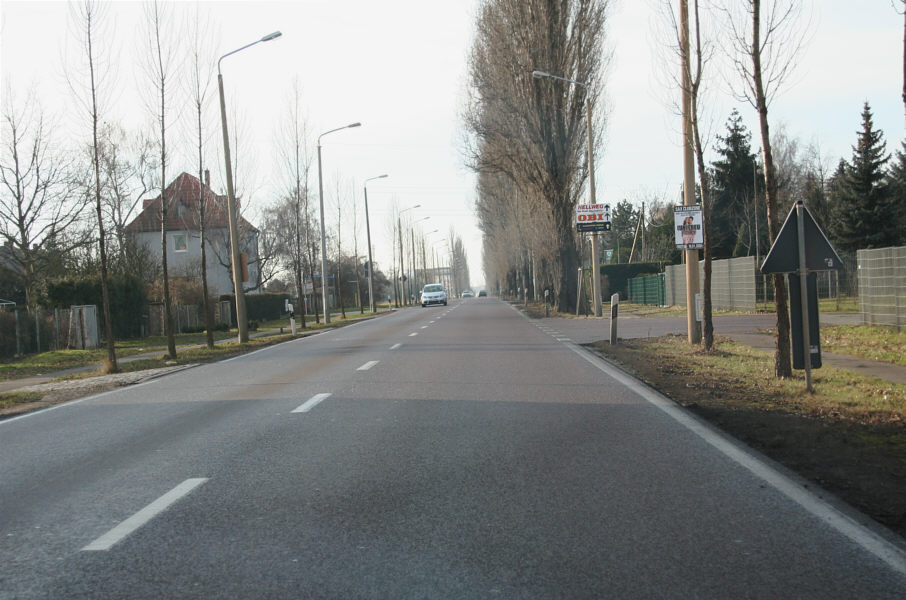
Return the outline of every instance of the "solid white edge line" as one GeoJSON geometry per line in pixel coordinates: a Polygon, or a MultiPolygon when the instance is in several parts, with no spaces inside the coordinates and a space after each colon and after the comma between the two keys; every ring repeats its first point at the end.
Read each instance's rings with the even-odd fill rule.
{"type": "Polygon", "coordinates": [[[799,505],[805,510],[885,563],[899,574],[906,576],[906,552],[843,513],[745,450],[718,435],[703,423],[694,418],[684,409],[669,399],[630,376],[589,351],[574,344],[564,344],[582,358],[662,411],[734,462],[741,466],[799,505]]]}
{"type": "Polygon", "coordinates": [[[332,395],[331,393],[319,393],[310,398],[310,399],[292,411],[292,413],[304,413],[308,412],[313,408],[332,395]]]}
{"type": "Polygon", "coordinates": [[[401,347],[402,345],[401,343],[397,343],[395,344],[388,349],[392,350],[395,350],[401,347]]]}
{"type": "MultiPolygon", "coordinates": [[[[155,377],[153,379],[132,385],[124,386],[96,394],[77,399],[64,403],[51,406],[21,415],[0,420],[0,426],[20,420],[53,411],[62,408],[79,404],[88,401],[97,399],[101,397],[115,393],[133,389],[153,383],[161,379],[163,377],[155,377]]],[[[173,372],[183,371],[181,369],[173,372]]]]}
{"type": "Polygon", "coordinates": [[[106,551],[151,520],[170,506],[188,494],[200,485],[206,482],[209,478],[194,478],[186,480],[112,529],[81,549],[83,551],[106,551]]]}
{"type": "Polygon", "coordinates": [[[221,365],[239,359],[248,357],[261,352],[275,348],[281,344],[275,344],[247,353],[238,355],[234,357],[220,361],[221,365]]]}
{"type": "Polygon", "coordinates": [[[369,370],[380,362],[381,361],[375,360],[371,361],[369,361],[364,364],[356,369],[358,371],[364,371],[369,370]]]}

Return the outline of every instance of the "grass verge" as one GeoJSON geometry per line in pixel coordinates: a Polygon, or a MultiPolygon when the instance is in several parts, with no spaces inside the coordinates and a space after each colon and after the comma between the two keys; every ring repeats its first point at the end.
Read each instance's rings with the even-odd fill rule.
{"type": "MultiPolygon", "coordinates": [[[[166,358],[165,354],[152,358],[146,358],[119,363],[120,372],[124,373],[171,366],[208,362],[227,358],[293,339],[291,334],[283,335],[277,335],[255,338],[246,343],[241,344],[236,341],[215,345],[214,349],[209,349],[205,346],[178,351],[176,360],[166,358]]],[[[65,380],[82,379],[99,376],[105,374],[100,370],[88,371],[64,376],[58,379],[65,380]]]]}
{"type": "Polygon", "coordinates": [[[906,366],[906,331],[897,331],[893,328],[863,325],[857,326],[821,326],[822,349],[829,352],[851,355],[906,366]]]}
{"type": "Polygon", "coordinates": [[[831,367],[813,371],[816,394],[807,394],[801,374],[782,381],[773,377],[773,355],[719,338],[714,352],[691,351],[683,336],[666,336],[658,338],[621,341],[616,347],[600,341],[589,346],[682,405],[746,443],[835,494],[898,533],[906,537],[906,387],[831,367]]]}
{"type": "MultiPolygon", "coordinates": [[[[99,364],[106,360],[106,348],[98,348],[90,350],[64,350],[44,352],[0,363],[0,381],[5,381],[48,374],[65,370],[99,364]]],[[[153,337],[116,341],[116,352],[121,372],[137,370],[133,363],[125,362],[119,360],[140,354],[166,352],[167,342],[165,335],[153,337]]],[[[322,323],[318,324],[309,319],[305,329],[298,327],[301,334],[328,328],[342,326],[361,319],[371,317],[375,314],[367,312],[363,315],[356,311],[347,311],[347,318],[343,319],[340,315],[332,315],[332,321],[328,324],[322,323]]],[[[182,356],[192,356],[196,349],[185,347],[206,344],[206,333],[176,334],[177,353],[182,364],[182,356]]],[[[283,328],[283,332],[290,333],[289,318],[261,323],[258,330],[283,328]]],[[[227,332],[218,331],[213,334],[216,342],[237,337],[236,330],[227,332]]],[[[224,346],[230,348],[229,352],[236,352],[234,342],[217,343],[210,357],[223,355],[217,348],[224,346]]],[[[91,371],[91,375],[79,374],[80,377],[101,375],[100,371],[91,371]]],[[[137,364],[154,364],[141,361],[137,364]]],[[[199,362],[191,360],[187,362],[199,362]]]]}

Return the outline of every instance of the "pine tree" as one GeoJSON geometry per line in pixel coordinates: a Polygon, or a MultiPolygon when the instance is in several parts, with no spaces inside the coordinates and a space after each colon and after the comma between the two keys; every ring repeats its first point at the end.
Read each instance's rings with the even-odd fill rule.
{"type": "MultiPolygon", "coordinates": [[[[713,240],[713,259],[721,259],[754,253],[754,222],[755,206],[753,202],[756,163],[751,148],[751,134],[746,128],[738,111],[734,109],[727,121],[727,131],[725,136],[716,136],[720,145],[715,149],[720,158],[712,162],[711,177],[712,196],[711,225],[713,240]]],[[[766,231],[765,225],[761,230],[766,231]]]]}
{"type": "Polygon", "coordinates": [[[901,145],[901,149],[896,152],[896,160],[892,163],[887,176],[887,183],[889,190],[889,205],[891,212],[891,221],[900,224],[891,231],[896,234],[889,245],[896,246],[906,245],[906,140],[901,145]]]}
{"type": "Polygon", "coordinates": [[[867,248],[875,248],[888,246],[901,236],[901,224],[896,218],[895,197],[887,181],[885,167],[890,158],[883,136],[883,132],[874,128],[870,106],[866,101],[862,114],[862,127],[850,161],[842,161],[835,178],[829,227],[838,247],[845,251],[867,248]]]}

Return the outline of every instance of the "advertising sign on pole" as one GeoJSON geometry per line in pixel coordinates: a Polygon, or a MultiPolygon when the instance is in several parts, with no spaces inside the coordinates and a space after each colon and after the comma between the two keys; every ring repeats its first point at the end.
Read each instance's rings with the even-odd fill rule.
{"type": "Polygon", "coordinates": [[[596,232],[609,231],[611,228],[611,221],[610,206],[607,204],[579,204],[576,209],[576,223],[578,232],[596,232]]]}
{"type": "Polygon", "coordinates": [[[674,206],[675,234],[675,243],[678,250],[689,250],[702,249],[704,245],[702,221],[702,210],[701,205],[692,205],[688,206],[674,206]]]}

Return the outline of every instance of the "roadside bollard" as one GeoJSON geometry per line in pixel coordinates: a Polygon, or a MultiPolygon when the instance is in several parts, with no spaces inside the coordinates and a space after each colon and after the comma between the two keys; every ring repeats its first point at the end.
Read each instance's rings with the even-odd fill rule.
{"type": "Polygon", "coordinates": [[[616,345],[617,341],[618,315],[619,297],[619,293],[616,293],[611,296],[611,307],[610,330],[610,345],[616,345]]]}

